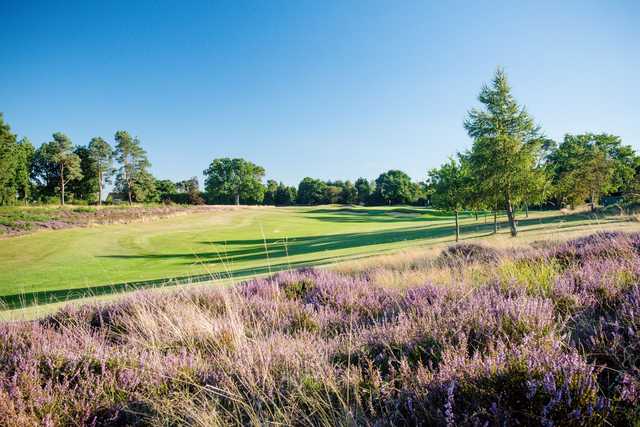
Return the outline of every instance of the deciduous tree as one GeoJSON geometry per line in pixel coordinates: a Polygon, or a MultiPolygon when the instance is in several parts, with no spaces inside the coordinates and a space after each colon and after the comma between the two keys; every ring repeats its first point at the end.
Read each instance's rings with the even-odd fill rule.
{"type": "Polygon", "coordinates": [[[327,202],[326,197],[326,192],[327,184],[320,180],[306,177],[299,183],[297,194],[297,203],[301,205],[319,205],[327,202]]]}
{"type": "Polygon", "coordinates": [[[464,167],[463,163],[450,158],[448,162],[444,164],[439,168],[433,169],[428,173],[429,183],[433,190],[432,197],[432,203],[434,207],[445,209],[454,212],[455,218],[455,238],[458,243],[460,234],[459,219],[459,213],[465,206],[467,202],[471,183],[468,168],[464,167]]]}
{"type": "Polygon", "coordinates": [[[375,180],[377,197],[383,204],[409,204],[414,200],[416,191],[416,186],[408,175],[402,171],[398,170],[390,170],[383,173],[375,180]]]}
{"type": "Polygon", "coordinates": [[[264,186],[262,182],[265,172],[264,168],[244,159],[238,158],[233,159],[227,158],[222,158],[218,159],[214,159],[210,165],[203,173],[205,176],[205,190],[209,197],[224,202],[234,202],[237,206],[242,201],[246,203],[262,203],[264,196],[264,186]]]}

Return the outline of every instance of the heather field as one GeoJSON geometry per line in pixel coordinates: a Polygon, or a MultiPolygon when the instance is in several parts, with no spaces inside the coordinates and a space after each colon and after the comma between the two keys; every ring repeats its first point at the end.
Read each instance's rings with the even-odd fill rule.
{"type": "Polygon", "coordinates": [[[0,324],[0,426],[48,425],[445,425],[636,425],[640,421],[638,356],[640,349],[640,233],[602,232],[564,242],[542,241],[516,246],[463,243],[438,251],[392,254],[324,269],[293,270],[251,280],[230,288],[198,286],[163,292],[137,291],[115,302],[71,306],[36,321],[0,324]]]}

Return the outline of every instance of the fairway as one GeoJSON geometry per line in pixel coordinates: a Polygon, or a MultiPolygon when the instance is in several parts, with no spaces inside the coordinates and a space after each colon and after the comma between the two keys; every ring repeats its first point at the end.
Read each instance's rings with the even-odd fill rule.
{"type": "MultiPolygon", "coordinates": [[[[391,250],[453,241],[453,216],[436,211],[404,207],[374,208],[321,206],[305,208],[289,208],[249,207],[232,210],[197,213],[145,222],[37,232],[33,234],[0,240],[0,295],[10,306],[36,295],[41,302],[79,297],[77,290],[89,288],[94,295],[122,290],[133,282],[193,277],[197,280],[236,279],[297,267],[326,264],[350,258],[376,254],[391,250]]],[[[557,212],[531,213],[530,219],[520,219],[523,235],[535,233],[555,234],[559,229],[568,230],[578,227],[592,227],[596,222],[587,214],[561,215],[557,212]]],[[[462,238],[467,239],[490,235],[493,226],[491,217],[462,215],[462,238]]],[[[619,221],[614,217],[598,221],[599,226],[619,221]]]]}

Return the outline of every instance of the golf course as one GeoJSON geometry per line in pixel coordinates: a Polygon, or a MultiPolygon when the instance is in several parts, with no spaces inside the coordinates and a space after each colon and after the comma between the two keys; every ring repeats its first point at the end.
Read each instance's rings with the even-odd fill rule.
{"type": "MultiPolygon", "coordinates": [[[[317,266],[404,249],[453,243],[453,216],[439,211],[410,207],[390,207],[316,206],[312,207],[242,207],[235,209],[200,211],[178,216],[124,224],[97,225],[59,230],[46,230],[0,240],[0,294],[5,308],[12,309],[122,292],[135,288],[201,282],[223,283],[274,272],[307,266],[317,266]]],[[[556,211],[530,212],[529,218],[522,217],[519,221],[523,239],[553,238],[571,231],[609,229],[633,224],[614,216],[597,216],[584,212],[566,215],[556,211]]],[[[508,233],[503,217],[499,217],[499,236],[493,236],[493,217],[482,213],[478,216],[469,213],[461,215],[461,239],[485,240],[505,237],[508,233]]]]}

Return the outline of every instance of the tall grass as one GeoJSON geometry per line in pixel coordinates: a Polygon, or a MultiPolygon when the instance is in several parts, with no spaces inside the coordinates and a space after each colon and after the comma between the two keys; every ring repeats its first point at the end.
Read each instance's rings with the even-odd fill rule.
{"type": "Polygon", "coordinates": [[[628,425],[639,422],[640,287],[640,235],[603,233],[567,242],[506,250],[474,245],[457,245],[437,254],[382,258],[340,271],[298,270],[250,281],[231,288],[185,288],[171,292],[139,291],[115,303],[70,306],[42,320],[0,324],[0,425],[263,425],[268,423],[294,425],[628,425]]]}

